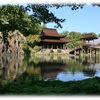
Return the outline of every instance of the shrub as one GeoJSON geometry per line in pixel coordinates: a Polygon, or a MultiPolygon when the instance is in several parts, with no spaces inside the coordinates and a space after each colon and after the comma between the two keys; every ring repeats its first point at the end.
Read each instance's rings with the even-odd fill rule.
{"type": "Polygon", "coordinates": [[[62,52],[61,49],[57,49],[57,53],[61,53],[62,52]]]}
{"type": "Polygon", "coordinates": [[[50,53],[54,53],[53,49],[51,47],[50,52],[50,53]]]}
{"type": "Polygon", "coordinates": [[[35,47],[31,49],[31,55],[34,54],[39,51],[39,47],[37,46],[33,46],[35,47]]]}
{"type": "Polygon", "coordinates": [[[61,61],[61,56],[58,56],[57,59],[57,61],[61,61]]]}
{"type": "Polygon", "coordinates": [[[23,44],[23,49],[26,54],[30,54],[30,50],[27,44],[23,44]]]}
{"type": "Polygon", "coordinates": [[[38,52],[39,50],[39,46],[34,46],[34,48],[33,48],[35,52],[38,52]]]}

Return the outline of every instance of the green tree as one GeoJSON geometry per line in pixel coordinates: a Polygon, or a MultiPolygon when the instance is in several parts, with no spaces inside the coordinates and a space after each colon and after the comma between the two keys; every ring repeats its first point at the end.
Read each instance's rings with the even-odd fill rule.
{"type": "Polygon", "coordinates": [[[89,32],[88,34],[92,34],[96,36],[97,36],[97,34],[93,32],[89,32]]]}
{"type": "Polygon", "coordinates": [[[69,43],[66,45],[71,49],[76,49],[74,48],[78,46],[77,41],[79,41],[82,35],[80,32],[71,32],[67,35],[69,35],[69,43]]]}
{"type": "Polygon", "coordinates": [[[31,35],[30,33],[30,35],[26,37],[27,44],[32,48],[39,43],[41,39],[40,39],[39,35],[31,35]]]}
{"type": "Polygon", "coordinates": [[[83,35],[81,36],[85,36],[84,35],[89,33],[85,32],[81,34],[83,35]]]}
{"type": "Polygon", "coordinates": [[[69,32],[70,31],[66,31],[66,30],[62,32],[59,34],[66,36],[68,36],[69,32]]]}
{"type": "Polygon", "coordinates": [[[41,23],[46,24],[50,22],[53,22],[57,24],[58,25],[54,27],[58,27],[62,28],[62,27],[61,23],[65,21],[65,19],[60,18],[62,19],[56,17],[53,13],[49,11],[49,8],[52,7],[56,7],[58,10],[59,7],[63,7],[65,5],[58,5],[50,4],[52,5],[46,4],[36,4],[38,5],[33,4],[29,4],[25,7],[26,9],[27,10],[32,12],[31,16],[35,18],[37,22],[41,24],[41,23]]]}
{"type": "Polygon", "coordinates": [[[98,37],[100,37],[100,34],[98,34],[98,37]]]}
{"type": "Polygon", "coordinates": [[[90,33],[85,32],[83,33],[82,34],[83,37],[85,34],[92,34],[97,37],[97,34],[93,32],[88,32],[90,33]]]}
{"type": "Polygon", "coordinates": [[[0,30],[3,34],[3,37],[4,43],[9,43],[7,42],[8,32],[11,31],[18,30],[26,36],[30,34],[30,33],[37,34],[35,33],[39,33],[40,29],[39,31],[40,28],[38,24],[37,24],[32,16],[28,15],[28,14],[24,7],[23,6],[15,5],[2,5],[4,6],[0,6],[0,30]]]}

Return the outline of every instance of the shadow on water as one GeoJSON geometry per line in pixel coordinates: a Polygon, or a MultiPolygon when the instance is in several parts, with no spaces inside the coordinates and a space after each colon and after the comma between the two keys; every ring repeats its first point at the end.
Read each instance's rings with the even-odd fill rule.
{"type": "Polygon", "coordinates": [[[90,78],[96,76],[100,76],[100,57],[94,57],[86,56],[82,57],[78,56],[77,57],[59,56],[52,56],[36,57],[32,56],[32,57],[27,56],[25,57],[22,56],[20,57],[13,55],[11,56],[6,56],[0,57],[0,81],[2,84],[6,84],[16,79],[19,80],[34,80],[36,81],[40,80],[44,81],[51,80],[59,80],[63,81],[78,80],[82,80],[88,78],[90,78]]]}

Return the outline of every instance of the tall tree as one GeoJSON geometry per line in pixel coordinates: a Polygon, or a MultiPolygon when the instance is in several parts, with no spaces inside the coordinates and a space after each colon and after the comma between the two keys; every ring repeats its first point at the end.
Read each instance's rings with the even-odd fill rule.
{"type": "Polygon", "coordinates": [[[64,35],[68,36],[69,32],[70,31],[65,31],[67,30],[64,31],[59,34],[64,35]]]}
{"type": "Polygon", "coordinates": [[[70,49],[71,47],[71,49],[76,47],[77,45],[77,41],[79,41],[82,35],[80,32],[75,32],[73,31],[69,33],[69,39],[70,39],[68,44],[67,45],[70,49]]]}
{"type": "Polygon", "coordinates": [[[62,27],[61,23],[65,21],[65,19],[60,18],[62,19],[56,17],[53,13],[49,11],[49,8],[52,7],[56,7],[58,9],[60,7],[65,6],[63,5],[58,5],[50,4],[52,5],[46,4],[36,4],[38,5],[32,4],[28,4],[28,6],[24,7],[27,9],[25,10],[31,11],[32,14],[30,15],[35,18],[37,22],[41,24],[41,23],[46,24],[50,22],[53,22],[57,24],[55,27],[59,27],[62,28],[62,27]]]}
{"type": "Polygon", "coordinates": [[[100,37],[100,34],[98,34],[98,37],[100,37]]]}
{"type": "Polygon", "coordinates": [[[34,32],[38,27],[38,26],[33,17],[29,15],[28,14],[24,7],[23,6],[15,5],[4,5],[0,7],[0,12],[1,10],[0,15],[0,31],[6,31],[4,30],[9,31],[20,30],[22,32],[26,35],[25,33],[28,33],[33,32],[34,34],[34,32]],[[35,29],[35,30],[32,29],[36,28],[35,29]]]}

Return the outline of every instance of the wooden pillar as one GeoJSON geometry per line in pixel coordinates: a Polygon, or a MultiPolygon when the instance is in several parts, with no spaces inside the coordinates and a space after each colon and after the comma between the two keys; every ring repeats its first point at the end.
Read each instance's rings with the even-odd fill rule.
{"type": "Polygon", "coordinates": [[[89,39],[88,41],[88,46],[89,44],[89,39]]]}
{"type": "Polygon", "coordinates": [[[53,50],[53,43],[51,47],[52,47],[53,50]]]}
{"type": "Polygon", "coordinates": [[[91,47],[90,50],[90,57],[92,53],[91,47]]]}
{"type": "Polygon", "coordinates": [[[48,47],[46,43],[46,45],[46,50],[48,47]]]}
{"type": "Polygon", "coordinates": [[[86,48],[85,53],[86,54],[88,54],[88,50],[86,48]]]}
{"type": "Polygon", "coordinates": [[[64,49],[63,43],[62,45],[62,49],[64,49]]]}
{"type": "Polygon", "coordinates": [[[4,53],[6,53],[7,49],[7,44],[5,42],[4,47],[4,53]]]}
{"type": "Polygon", "coordinates": [[[63,44],[63,49],[66,50],[66,44],[63,44]]]}
{"type": "Polygon", "coordinates": [[[63,49],[63,45],[61,43],[61,49],[63,49]]]}
{"type": "Polygon", "coordinates": [[[100,54],[100,48],[99,50],[99,56],[100,54]]]}
{"type": "MultiPolygon", "coordinates": [[[[96,62],[96,51],[95,53],[95,64],[96,62]]],[[[96,50],[96,49],[95,48],[95,50],[96,50]]]]}
{"type": "Polygon", "coordinates": [[[88,55],[90,52],[89,47],[87,50],[88,50],[88,55]]]}
{"type": "Polygon", "coordinates": [[[56,45],[56,49],[58,49],[58,45],[56,45]]]}
{"type": "Polygon", "coordinates": [[[76,57],[76,51],[74,47],[74,54],[76,57]]]}
{"type": "Polygon", "coordinates": [[[93,47],[94,45],[94,38],[93,40],[93,47]]]}
{"type": "Polygon", "coordinates": [[[47,44],[47,49],[49,49],[49,46],[47,44]]]}
{"type": "Polygon", "coordinates": [[[82,47],[82,58],[83,56],[83,45],[82,47]]]}
{"type": "Polygon", "coordinates": [[[95,57],[96,55],[96,48],[95,50],[95,57]]]}
{"type": "Polygon", "coordinates": [[[80,49],[79,51],[79,57],[80,55],[80,49]]]}

